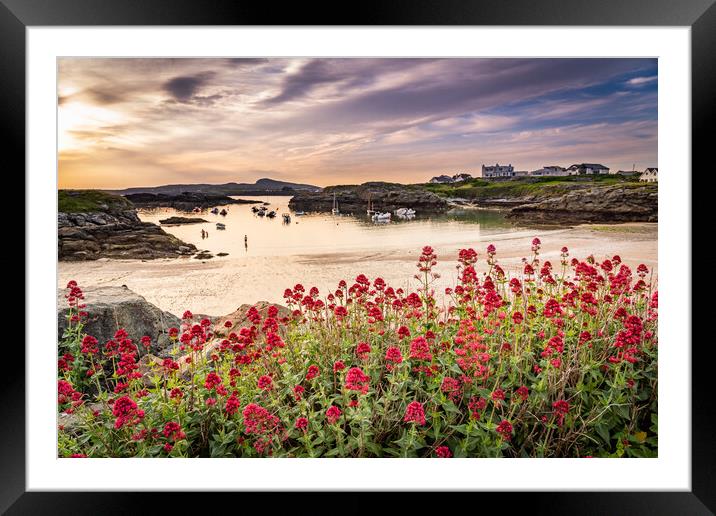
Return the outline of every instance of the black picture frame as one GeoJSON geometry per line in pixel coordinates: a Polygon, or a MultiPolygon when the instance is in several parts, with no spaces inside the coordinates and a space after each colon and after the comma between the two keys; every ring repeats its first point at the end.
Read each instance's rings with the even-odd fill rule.
{"type": "MultiPolygon", "coordinates": [[[[18,170],[25,168],[25,29],[32,26],[194,25],[418,25],[681,26],[691,27],[692,117],[692,169],[709,169],[707,137],[713,125],[714,94],[716,85],[716,0],[600,0],[512,0],[508,1],[418,0],[366,1],[355,4],[290,3],[248,2],[237,0],[0,0],[0,92],[0,125],[3,129],[3,155],[16,157],[18,170]]],[[[692,347],[692,491],[684,492],[491,493],[479,494],[482,511],[497,501],[504,507],[506,497],[510,512],[518,506],[537,514],[713,514],[716,510],[716,448],[711,423],[716,407],[711,384],[711,343],[709,338],[692,347]]],[[[3,412],[0,431],[0,510],[9,514],[100,514],[141,513],[149,507],[141,493],[91,493],[25,492],[25,352],[20,346],[6,347],[15,366],[0,377],[3,412]]],[[[163,511],[185,508],[198,499],[194,494],[160,494],[163,511]]],[[[405,512],[424,503],[423,496],[393,497],[384,507],[397,503],[405,512]]],[[[346,494],[341,503],[342,511],[359,508],[358,493],[346,494]]],[[[291,494],[291,506],[302,506],[308,493],[291,494]]],[[[681,346],[691,347],[692,336],[687,333],[681,346]]],[[[227,496],[211,495],[218,502],[227,496]]],[[[692,322],[682,321],[688,329],[692,322]]]]}

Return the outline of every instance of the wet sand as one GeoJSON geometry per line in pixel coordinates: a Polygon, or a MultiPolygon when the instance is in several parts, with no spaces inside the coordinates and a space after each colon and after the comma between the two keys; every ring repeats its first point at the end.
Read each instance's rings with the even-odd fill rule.
{"type": "MultiPolygon", "coordinates": [[[[60,262],[58,268],[58,287],[63,288],[72,278],[82,286],[126,286],[162,309],[180,315],[184,310],[213,315],[223,315],[233,311],[242,304],[266,301],[282,303],[284,289],[300,283],[309,288],[316,285],[324,296],[343,279],[350,282],[361,272],[371,279],[381,277],[394,288],[415,286],[416,264],[421,248],[407,249],[383,246],[380,250],[371,249],[274,256],[237,256],[219,257],[202,261],[191,258],[152,261],[103,259],[89,262],[60,262]]],[[[537,235],[542,241],[542,258],[558,265],[560,248],[566,245],[573,257],[583,258],[591,254],[599,261],[617,254],[632,268],[641,263],[657,270],[657,224],[632,223],[615,225],[584,225],[571,228],[549,229],[545,228],[484,236],[468,241],[465,235],[457,235],[447,243],[444,238],[435,248],[439,262],[436,270],[442,276],[434,285],[438,293],[455,284],[457,251],[462,248],[473,247],[479,255],[478,271],[485,271],[485,248],[491,243],[497,247],[499,263],[506,271],[519,271],[521,258],[529,256],[531,239],[537,235]]]]}

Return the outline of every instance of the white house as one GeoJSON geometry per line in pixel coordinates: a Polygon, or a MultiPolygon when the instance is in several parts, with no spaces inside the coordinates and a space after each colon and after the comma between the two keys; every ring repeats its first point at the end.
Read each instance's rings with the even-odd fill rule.
{"type": "Polygon", "coordinates": [[[649,182],[658,182],[658,168],[654,167],[652,168],[647,168],[641,175],[639,179],[640,181],[649,182]]]}
{"type": "Polygon", "coordinates": [[[453,182],[453,178],[449,176],[445,175],[439,175],[441,176],[436,176],[431,179],[429,183],[436,184],[442,184],[451,183],[453,182]]]}
{"type": "Polygon", "coordinates": [[[604,165],[592,163],[582,163],[580,164],[574,164],[567,168],[568,175],[599,174],[609,174],[609,168],[604,166],[604,165]]]}
{"type": "Polygon", "coordinates": [[[459,173],[452,176],[452,179],[454,183],[466,181],[473,179],[471,175],[467,173],[459,173]]]}
{"type": "Polygon", "coordinates": [[[531,172],[530,175],[535,176],[565,176],[570,175],[567,169],[560,166],[543,166],[543,168],[536,170],[531,172]]]}
{"type": "Polygon", "coordinates": [[[493,166],[487,166],[483,164],[482,167],[482,178],[507,177],[512,177],[515,175],[513,166],[510,164],[506,166],[501,166],[497,164],[493,166]]]}

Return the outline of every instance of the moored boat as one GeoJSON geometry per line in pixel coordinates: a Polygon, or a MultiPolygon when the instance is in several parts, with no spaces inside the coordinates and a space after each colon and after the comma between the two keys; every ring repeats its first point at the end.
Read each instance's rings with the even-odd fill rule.
{"type": "Polygon", "coordinates": [[[225,224],[223,223],[216,223],[216,229],[219,230],[225,230],[226,228],[225,224]]]}

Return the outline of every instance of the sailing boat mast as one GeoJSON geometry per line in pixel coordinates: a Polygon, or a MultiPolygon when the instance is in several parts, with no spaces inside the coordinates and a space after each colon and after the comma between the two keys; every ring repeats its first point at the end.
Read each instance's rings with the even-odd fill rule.
{"type": "Polygon", "coordinates": [[[334,191],[333,198],[333,203],[332,214],[334,214],[334,215],[339,213],[338,205],[337,204],[336,194],[334,191]]]}

